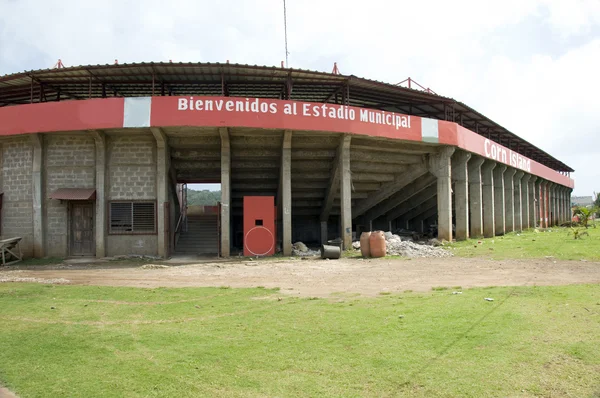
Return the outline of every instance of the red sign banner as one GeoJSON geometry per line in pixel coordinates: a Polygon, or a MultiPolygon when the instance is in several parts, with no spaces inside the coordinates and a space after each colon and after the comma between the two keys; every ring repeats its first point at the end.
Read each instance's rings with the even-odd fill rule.
{"type": "Polygon", "coordinates": [[[339,105],[254,98],[210,97],[156,97],[152,99],[151,126],[208,126],[253,127],[257,128],[322,131],[359,134],[390,138],[421,141],[421,118],[390,112],[339,105]]]}
{"type": "Polygon", "coordinates": [[[574,184],[572,179],[454,123],[385,111],[341,105],[254,98],[220,97],[186,97],[117,98],[54,102],[4,107],[0,108],[0,136],[43,132],[72,131],[135,127],[199,126],[204,127],[248,127],[252,128],[302,130],[345,133],[411,141],[419,141],[451,145],[538,176],[555,183],[573,188],[574,184]]]}

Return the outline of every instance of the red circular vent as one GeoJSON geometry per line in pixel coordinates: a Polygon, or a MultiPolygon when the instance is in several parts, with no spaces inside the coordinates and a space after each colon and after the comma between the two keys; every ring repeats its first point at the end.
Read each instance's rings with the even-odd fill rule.
{"type": "Polygon", "coordinates": [[[262,226],[255,226],[247,232],[244,238],[244,244],[246,249],[253,255],[259,256],[266,255],[271,251],[274,245],[274,237],[272,233],[266,228],[262,226]]]}

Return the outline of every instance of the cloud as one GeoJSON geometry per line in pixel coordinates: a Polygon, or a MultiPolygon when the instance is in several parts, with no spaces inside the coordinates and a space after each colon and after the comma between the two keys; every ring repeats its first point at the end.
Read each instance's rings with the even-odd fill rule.
{"type": "MultiPolygon", "coordinates": [[[[471,0],[406,2],[341,0],[287,0],[290,63],[291,67],[329,71],[337,61],[341,72],[393,83],[410,76],[439,93],[462,101],[577,169],[576,194],[588,194],[597,188],[598,175],[583,161],[591,159],[598,149],[598,108],[593,96],[600,88],[597,71],[600,67],[600,3],[596,0],[511,0],[492,2],[471,0]]],[[[279,65],[285,57],[282,1],[272,0],[213,2],[192,0],[159,1],[106,0],[102,2],[19,0],[0,0],[0,74],[51,67],[60,57],[66,65],[113,63],[116,58],[121,62],[164,61],[234,62],[253,64],[279,65]]]]}

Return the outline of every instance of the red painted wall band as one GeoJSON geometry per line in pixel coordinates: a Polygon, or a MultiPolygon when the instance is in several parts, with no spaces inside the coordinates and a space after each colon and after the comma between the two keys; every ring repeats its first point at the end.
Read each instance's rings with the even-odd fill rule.
{"type": "MultiPolygon", "coordinates": [[[[572,179],[452,122],[442,121],[433,122],[429,119],[389,112],[339,105],[253,98],[217,97],[152,97],[150,101],[136,103],[133,116],[128,113],[126,127],[148,127],[147,119],[138,117],[137,113],[143,114],[144,106],[150,107],[150,126],[167,126],[248,127],[271,129],[303,130],[346,133],[412,141],[423,141],[456,146],[465,150],[527,172],[558,184],[573,188],[574,184],[572,179]],[[138,126],[134,125],[137,120],[146,120],[138,126]]],[[[23,105],[0,108],[0,136],[63,131],[124,128],[125,98],[80,100],[23,105]]]]}
{"type": "Polygon", "coordinates": [[[21,134],[100,129],[123,128],[124,98],[111,98],[109,99],[95,99],[80,101],[72,101],[52,102],[5,107],[0,107],[0,136],[17,135],[21,134]]]}

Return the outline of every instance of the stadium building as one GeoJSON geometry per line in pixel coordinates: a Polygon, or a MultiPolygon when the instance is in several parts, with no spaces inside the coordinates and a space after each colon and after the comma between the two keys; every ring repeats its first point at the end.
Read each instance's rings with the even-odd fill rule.
{"type": "Polygon", "coordinates": [[[234,253],[271,254],[278,246],[288,256],[294,241],[319,243],[339,236],[347,249],[353,237],[366,230],[424,230],[436,224],[439,238],[447,240],[499,235],[535,226],[545,227],[569,220],[573,182],[570,167],[459,101],[424,91],[350,76],[284,68],[208,63],[145,63],[72,67],[24,72],[0,77],[0,159],[1,238],[20,237],[25,256],[108,256],[133,254],[167,256],[180,252],[227,256],[234,253]],[[186,183],[221,183],[222,199],[218,207],[188,216],[185,191],[186,183]]]}

